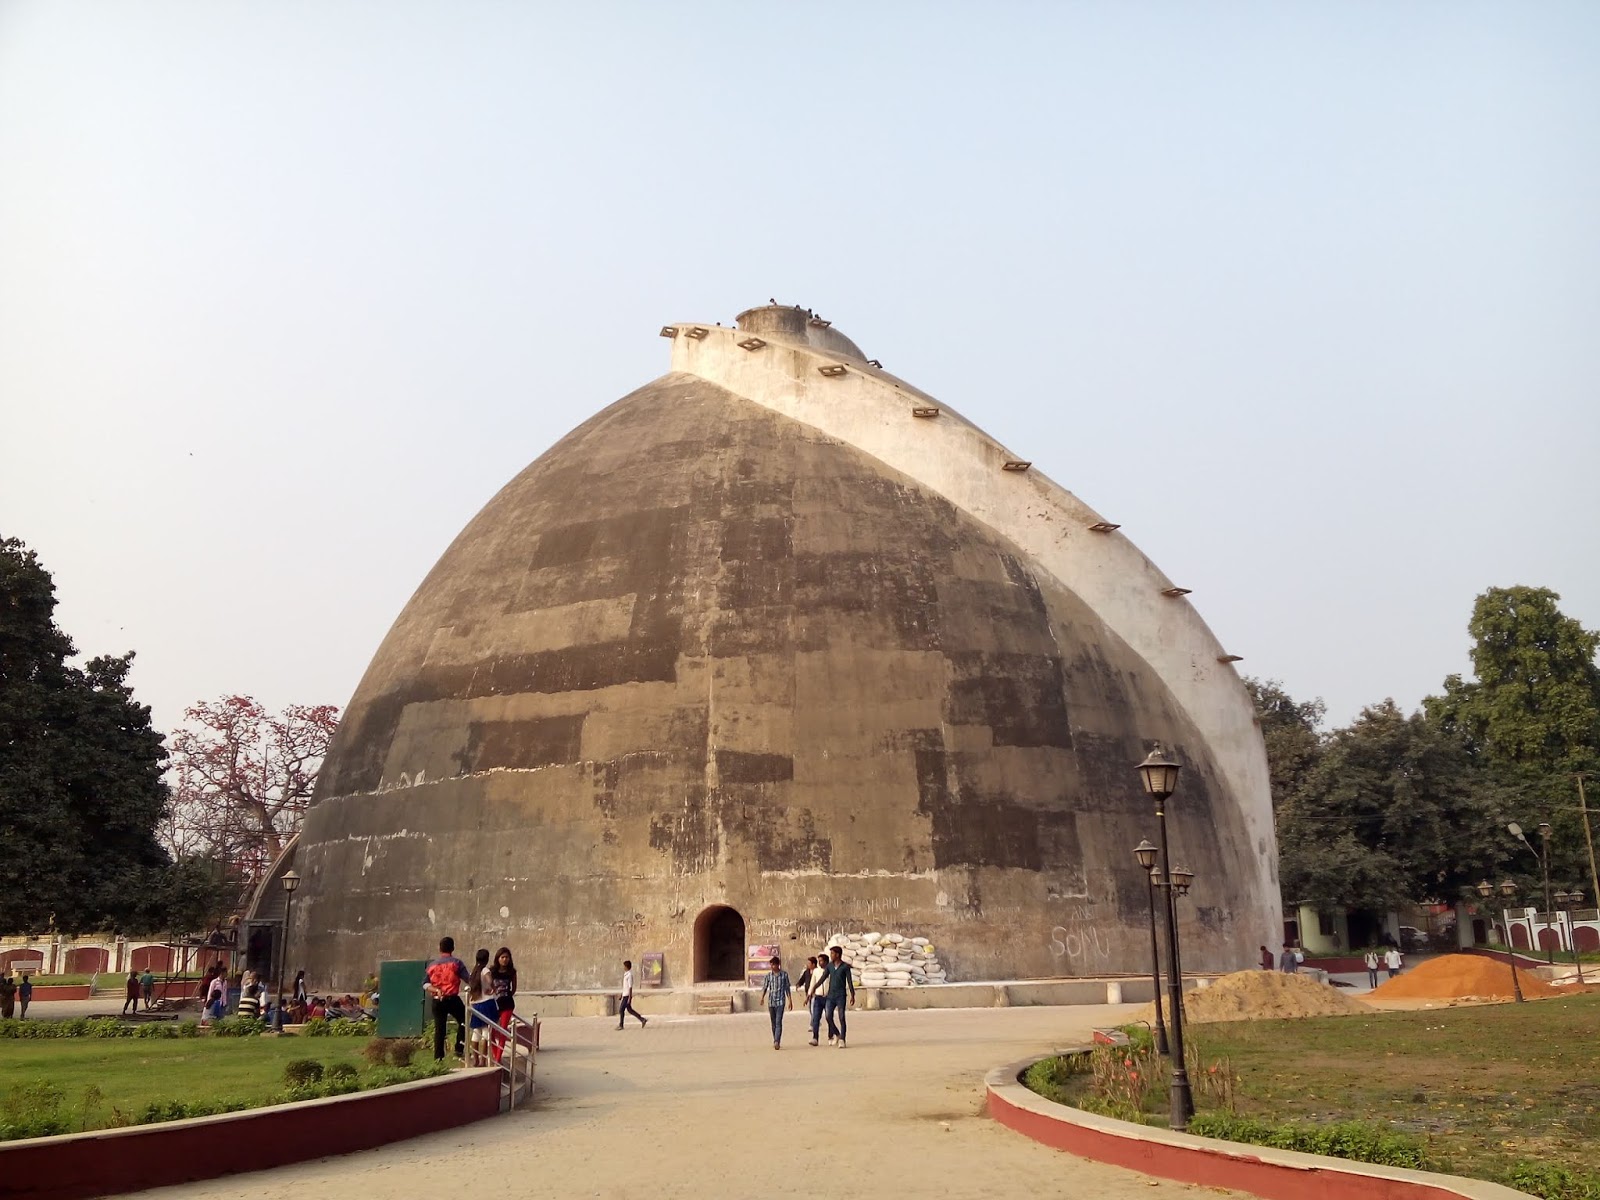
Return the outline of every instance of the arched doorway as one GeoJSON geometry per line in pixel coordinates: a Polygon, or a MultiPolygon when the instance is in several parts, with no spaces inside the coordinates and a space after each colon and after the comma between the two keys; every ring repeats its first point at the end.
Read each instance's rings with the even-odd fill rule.
{"type": "Polygon", "coordinates": [[[739,911],[724,905],[714,905],[707,908],[697,917],[694,928],[694,982],[735,982],[744,980],[745,962],[745,923],[739,911]]]}

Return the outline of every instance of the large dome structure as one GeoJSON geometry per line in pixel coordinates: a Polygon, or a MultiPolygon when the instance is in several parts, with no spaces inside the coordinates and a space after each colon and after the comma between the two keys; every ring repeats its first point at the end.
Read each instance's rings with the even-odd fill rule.
{"type": "Polygon", "coordinates": [[[667,325],[672,370],[581,424],[502,489],[445,551],[376,651],[327,758],[296,854],[295,957],[335,986],[361,978],[381,959],[420,957],[447,932],[462,946],[511,944],[533,990],[610,986],[620,959],[661,951],[669,985],[742,976],[746,943],[806,951],[841,929],[890,929],[931,938],[955,980],[1081,975],[1148,970],[1147,888],[1130,848],[1155,830],[1133,766],[1158,743],[1186,767],[1169,812],[1173,855],[1199,876],[1183,908],[1185,965],[1202,971],[1245,967],[1280,926],[1266,760],[1250,698],[1226,654],[1182,594],[1109,522],[932,397],[882,370],[843,335],[799,309],[772,305],[740,314],[737,327],[667,325]]]}

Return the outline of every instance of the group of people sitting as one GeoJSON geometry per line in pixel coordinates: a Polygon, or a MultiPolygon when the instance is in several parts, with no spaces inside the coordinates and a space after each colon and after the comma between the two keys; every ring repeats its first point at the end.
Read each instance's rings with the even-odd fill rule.
{"type": "MultiPolygon", "coordinates": [[[[284,1024],[299,1024],[315,1019],[373,1019],[376,1015],[377,994],[373,991],[365,1000],[352,994],[322,997],[309,995],[303,971],[295,975],[290,995],[284,1001],[284,1024]]],[[[236,1016],[247,1019],[263,1019],[275,1026],[277,1017],[276,998],[270,994],[266,975],[247,970],[234,978],[238,989],[236,1016]]],[[[199,995],[202,1000],[202,1025],[227,1016],[229,1005],[229,980],[220,961],[209,968],[201,982],[199,995]]]]}

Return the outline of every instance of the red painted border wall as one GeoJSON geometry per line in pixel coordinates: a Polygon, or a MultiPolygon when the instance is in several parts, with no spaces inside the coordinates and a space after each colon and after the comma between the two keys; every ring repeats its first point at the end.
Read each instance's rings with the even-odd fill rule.
{"type": "MultiPolygon", "coordinates": [[[[92,998],[90,985],[35,985],[31,1002],[35,1003],[62,1000],[80,1000],[92,998]]],[[[199,999],[200,980],[174,980],[156,982],[154,998],[199,999]]],[[[125,998],[125,993],[120,986],[114,989],[102,989],[100,994],[109,1000],[125,998]]]]}
{"type": "Polygon", "coordinates": [[[343,1096],[261,1108],[218,1116],[0,1144],[0,1175],[8,1200],[74,1200],[196,1181],[358,1151],[465,1124],[500,1112],[500,1073],[488,1069],[455,1072],[448,1076],[343,1096]]]}
{"type": "MultiPolygon", "coordinates": [[[[1245,1144],[1221,1143],[1217,1147],[1180,1145],[1118,1133],[1019,1107],[993,1086],[993,1076],[986,1087],[988,1114],[1001,1124],[1050,1147],[1093,1160],[1176,1181],[1243,1191],[1270,1200],[1457,1200],[1475,1195],[1524,1196],[1522,1192],[1477,1180],[1462,1179],[1460,1189],[1419,1179],[1385,1178],[1356,1170],[1342,1170],[1335,1160],[1297,1154],[1310,1162],[1303,1166],[1264,1160],[1245,1144]]],[[[1006,1082],[1020,1088],[1014,1073],[1008,1073],[1006,1082]]]]}
{"type": "Polygon", "coordinates": [[[40,985],[33,988],[30,1004],[63,1000],[82,1000],[91,998],[91,987],[87,984],[81,985],[40,985]]]}

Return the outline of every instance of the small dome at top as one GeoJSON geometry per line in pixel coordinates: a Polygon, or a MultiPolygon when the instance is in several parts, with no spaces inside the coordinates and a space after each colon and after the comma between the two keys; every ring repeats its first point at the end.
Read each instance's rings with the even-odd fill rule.
{"type": "Polygon", "coordinates": [[[762,337],[810,346],[814,348],[867,361],[867,356],[850,338],[832,327],[831,323],[815,315],[811,310],[775,303],[743,311],[735,318],[738,329],[762,337]]]}

